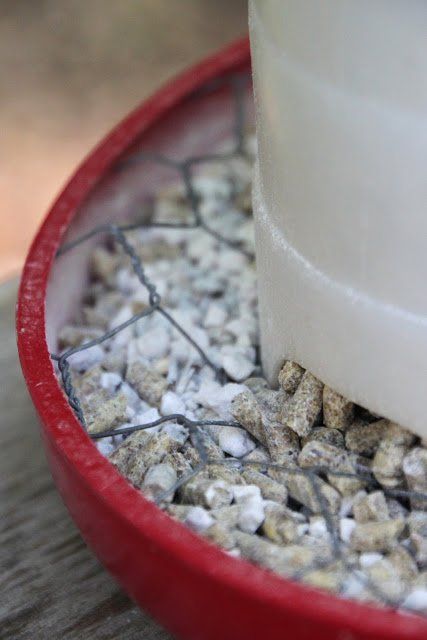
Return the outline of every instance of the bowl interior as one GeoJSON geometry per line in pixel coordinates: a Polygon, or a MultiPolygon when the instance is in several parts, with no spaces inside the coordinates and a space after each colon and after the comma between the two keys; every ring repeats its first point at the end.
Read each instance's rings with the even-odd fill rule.
{"type": "MultiPolygon", "coordinates": [[[[169,159],[175,162],[183,162],[189,158],[209,154],[232,144],[236,117],[236,92],[244,107],[244,126],[249,129],[254,123],[252,92],[249,71],[226,76],[215,83],[208,83],[188,97],[163,119],[138,138],[119,156],[110,169],[93,188],[76,211],[63,236],[62,245],[72,242],[100,225],[141,220],[149,210],[151,200],[160,186],[182,181],[182,173],[179,168],[168,166],[162,160],[169,159]]],[[[49,273],[46,301],[46,326],[48,345],[51,352],[57,352],[57,335],[59,328],[74,318],[88,281],[88,262],[93,246],[104,241],[101,232],[56,258],[49,273]]]]}

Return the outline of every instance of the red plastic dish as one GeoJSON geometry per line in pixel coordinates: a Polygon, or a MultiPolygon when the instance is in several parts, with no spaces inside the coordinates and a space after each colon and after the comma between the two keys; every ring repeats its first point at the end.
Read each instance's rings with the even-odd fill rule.
{"type": "Polygon", "coordinates": [[[54,204],[32,244],[23,272],[17,311],[17,331],[20,359],[30,394],[40,417],[42,437],[53,476],[66,505],[90,547],[136,602],[178,637],[192,639],[229,640],[290,637],[300,640],[400,639],[423,640],[427,637],[427,621],[418,617],[351,603],[282,579],[245,562],[229,557],[168,517],[133,488],[97,450],[76,419],[57,381],[48,348],[54,349],[57,328],[72,312],[84,285],[90,242],[54,261],[56,250],[62,242],[88,229],[101,220],[116,220],[118,215],[128,215],[134,205],[157,183],[171,177],[154,166],[140,166],[123,173],[110,171],[113,163],[141,145],[144,149],[179,154],[185,151],[198,152],[224,137],[229,121],[229,99],[219,91],[197,97],[197,90],[206,83],[234,72],[250,69],[249,45],[245,38],[179,76],[133,112],[106,137],[81,165],[54,204]],[[126,198],[126,188],[133,197],[126,198]]]}

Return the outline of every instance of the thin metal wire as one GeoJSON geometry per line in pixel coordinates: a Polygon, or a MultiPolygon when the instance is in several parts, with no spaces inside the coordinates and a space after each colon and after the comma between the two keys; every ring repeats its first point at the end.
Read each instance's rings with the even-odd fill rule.
{"type": "MultiPolygon", "coordinates": [[[[193,183],[193,169],[200,164],[226,162],[239,157],[247,157],[245,146],[245,95],[248,83],[247,76],[237,75],[220,82],[216,81],[198,91],[197,96],[224,88],[232,92],[234,102],[233,147],[231,151],[190,157],[180,162],[158,154],[146,152],[137,152],[118,163],[116,170],[120,171],[131,165],[148,162],[156,163],[176,170],[182,178],[186,200],[193,218],[190,222],[168,221],[164,222],[144,221],[122,225],[112,224],[102,224],[62,246],[57,253],[57,258],[97,235],[105,235],[118,245],[129,258],[133,271],[149,295],[149,305],[144,310],[100,336],[75,347],[69,348],[61,354],[52,354],[52,359],[56,362],[69,403],[82,425],[86,428],[86,421],[80,400],[73,385],[69,359],[75,354],[101,344],[147,316],[158,313],[196,350],[205,364],[213,370],[217,379],[223,384],[229,380],[225,371],[216,365],[203,349],[162,305],[161,297],[155,285],[148,277],[144,269],[144,265],[125,233],[139,229],[172,229],[189,230],[197,228],[212,236],[221,243],[241,253],[252,262],[255,256],[239,242],[223,236],[217,231],[211,228],[201,213],[199,197],[193,183]]],[[[148,423],[114,429],[110,428],[89,436],[94,440],[118,436],[128,436],[135,432],[161,426],[166,423],[175,423],[188,429],[191,440],[198,454],[200,462],[192,471],[178,479],[176,483],[156,498],[156,502],[160,504],[183,485],[211,465],[224,465],[236,468],[253,467],[262,471],[273,470],[304,477],[309,480],[316,500],[325,522],[330,541],[330,557],[315,561],[311,565],[293,573],[289,572],[289,578],[301,580],[314,571],[329,568],[338,562],[379,600],[383,603],[394,608],[403,607],[403,599],[392,599],[380,589],[378,585],[349,561],[346,555],[347,547],[340,539],[336,524],[337,517],[332,513],[322,489],[322,476],[328,475],[338,478],[359,479],[369,488],[381,488],[387,497],[401,499],[415,499],[427,502],[427,494],[408,490],[383,487],[376,480],[372,469],[363,465],[354,465],[354,473],[335,470],[324,466],[299,467],[295,464],[282,465],[272,462],[209,458],[204,441],[203,427],[224,427],[243,428],[238,422],[219,420],[193,420],[180,413],[161,417],[148,423]]]]}

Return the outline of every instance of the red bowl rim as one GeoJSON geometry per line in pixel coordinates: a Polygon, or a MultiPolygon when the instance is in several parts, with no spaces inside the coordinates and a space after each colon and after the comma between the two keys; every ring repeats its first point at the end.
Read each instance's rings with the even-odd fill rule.
{"type": "Polygon", "coordinates": [[[325,623],[336,627],[387,638],[421,638],[427,635],[427,621],[417,616],[400,614],[341,599],[282,578],[246,562],[230,557],[169,517],[145,498],[102,456],[84,431],[69,405],[57,380],[47,346],[45,326],[45,300],[49,273],[57,250],[67,228],[80,205],[98,181],[130,144],[204,83],[250,64],[249,40],[245,37],[182,73],[145,101],[120,122],[85,159],[68,182],[52,206],[33,241],[24,266],[17,302],[17,342],[22,369],[30,395],[41,420],[43,432],[94,493],[131,526],[153,539],[167,553],[173,553],[186,566],[247,595],[284,610],[289,609],[316,624],[325,623]]]}

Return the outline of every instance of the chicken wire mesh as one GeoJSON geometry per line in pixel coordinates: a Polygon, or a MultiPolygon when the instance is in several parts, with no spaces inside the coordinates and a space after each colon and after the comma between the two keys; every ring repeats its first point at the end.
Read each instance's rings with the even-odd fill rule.
{"type": "MultiPolygon", "coordinates": [[[[171,168],[177,171],[183,184],[186,202],[190,210],[192,219],[184,222],[173,220],[164,222],[152,221],[137,222],[123,225],[109,223],[97,226],[78,238],[62,246],[57,253],[58,257],[70,251],[97,235],[108,238],[127,255],[135,275],[148,294],[148,305],[129,319],[95,338],[51,356],[57,366],[68,401],[83,427],[87,426],[81,400],[74,386],[70,366],[70,358],[76,354],[106,342],[144,318],[156,314],[163,317],[199,355],[203,363],[213,370],[216,379],[222,384],[231,381],[225,370],[217,364],[164,305],[155,282],[148,277],[143,261],[127,237],[127,233],[140,229],[172,229],[189,230],[197,228],[245,257],[251,263],[256,257],[243,243],[226,236],[210,226],[209,221],[202,213],[198,195],[194,185],[194,169],[198,166],[224,162],[248,156],[245,146],[245,96],[249,81],[249,76],[239,74],[208,85],[200,90],[206,92],[221,87],[232,93],[234,108],[234,121],[232,135],[233,145],[231,151],[188,157],[181,161],[149,152],[138,151],[117,164],[119,170],[127,165],[150,162],[171,168]]],[[[348,573],[374,594],[377,601],[393,608],[404,608],[404,597],[393,598],[374,581],[361,571],[341,539],[336,515],[332,512],[322,489],[322,481],[329,476],[363,481],[367,490],[381,489],[387,497],[394,498],[408,505],[410,500],[418,500],[427,506],[427,493],[403,489],[380,486],[371,468],[360,464],[354,466],[352,471],[342,471],[339,464],[328,466],[318,465],[302,468],[290,461],[286,465],[242,459],[238,461],[238,468],[252,467],[261,472],[273,471],[284,472],[289,476],[304,478],[309,482],[318,505],[318,510],[324,519],[329,537],[329,554],[305,567],[287,574],[292,580],[303,580],[305,576],[317,570],[327,569],[339,561],[348,573]]],[[[89,434],[94,441],[119,435],[127,436],[137,431],[147,430],[168,423],[175,423],[188,429],[193,444],[199,456],[199,463],[190,472],[183,475],[167,490],[155,497],[156,501],[160,506],[165,499],[211,465],[236,466],[236,460],[232,458],[219,459],[211,457],[205,445],[204,427],[222,427],[243,428],[239,422],[232,420],[194,420],[181,413],[173,413],[147,423],[118,428],[110,428],[98,433],[89,434]]]]}

